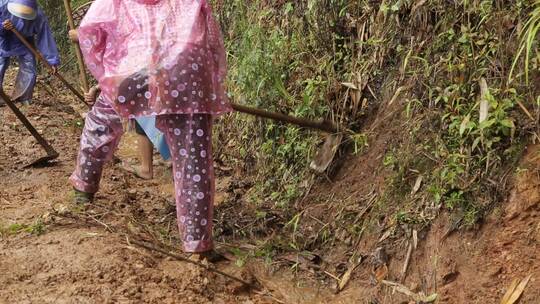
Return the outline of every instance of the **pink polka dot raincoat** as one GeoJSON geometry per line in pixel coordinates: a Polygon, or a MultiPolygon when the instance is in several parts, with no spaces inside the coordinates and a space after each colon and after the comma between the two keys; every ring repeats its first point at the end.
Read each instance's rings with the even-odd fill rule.
{"type": "Polygon", "coordinates": [[[205,0],[96,0],[81,23],[79,30],[80,45],[89,69],[99,82],[105,100],[112,102],[112,106],[121,117],[129,118],[167,114],[183,114],[200,113],[217,115],[230,111],[224,87],[224,78],[226,74],[226,55],[218,25],[212,16],[210,7],[205,0]]]}
{"type": "Polygon", "coordinates": [[[95,0],[79,29],[79,39],[85,60],[91,72],[98,80],[102,89],[102,94],[87,116],[81,137],[81,144],[75,170],[70,179],[76,190],[88,193],[97,193],[105,162],[111,159],[123,133],[122,119],[149,116],[156,116],[156,126],[164,135],[170,149],[173,166],[178,223],[185,252],[204,252],[213,248],[212,235],[213,203],[215,190],[212,151],[212,121],[214,116],[230,110],[223,83],[226,72],[225,50],[217,25],[205,0],[95,0]]]}

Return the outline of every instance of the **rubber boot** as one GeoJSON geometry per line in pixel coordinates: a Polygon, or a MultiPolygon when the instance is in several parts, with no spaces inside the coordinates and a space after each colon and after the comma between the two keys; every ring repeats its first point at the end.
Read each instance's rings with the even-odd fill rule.
{"type": "Polygon", "coordinates": [[[90,204],[93,202],[94,198],[94,194],[92,193],[88,193],[84,192],[74,189],[73,202],[78,205],[83,205],[90,204]]]}

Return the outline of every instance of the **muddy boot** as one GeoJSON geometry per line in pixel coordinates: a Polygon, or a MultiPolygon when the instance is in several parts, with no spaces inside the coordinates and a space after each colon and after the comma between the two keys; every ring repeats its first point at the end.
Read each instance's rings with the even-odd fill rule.
{"type": "Polygon", "coordinates": [[[74,189],[74,191],[73,202],[78,205],[84,205],[92,203],[94,199],[94,194],[92,193],[88,193],[84,192],[74,189]]]}
{"type": "Polygon", "coordinates": [[[210,263],[216,263],[227,259],[221,254],[214,250],[204,252],[192,254],[191,258],[196,261],[206,261],[210,263]]]}

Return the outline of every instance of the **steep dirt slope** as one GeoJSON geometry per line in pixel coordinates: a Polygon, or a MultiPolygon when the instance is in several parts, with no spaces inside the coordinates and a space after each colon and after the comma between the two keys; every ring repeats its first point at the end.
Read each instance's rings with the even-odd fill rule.
{"type": "Polygon", "coordinates": [[[514,186],[508,201],[501,205],[500,209],[493,213],[479,231],[456,233],[444,240],[444,225],[439,221],[426,241],[425,247],[421,249],[422,253],[416,261],[416,269],[419,278],[430,271],[436,271],[438,288],[444,303],[498,303],[513,279],[523,279],[530,275],[532,277],[520,303],[540,303],[540,145],[530,146],[521,166],[522,170],[515,178],[514,186]]]}
{"type": "MultiPolygon", "coordinates": [[[[375,228],[362,236],[355,248],[338,241],[334,247],[326,251],[315,251],[323,258],[322,266],[331,269],[329,265],[347,265],[348,256],[354,251],[363,256],[364,260],[352,273],[352,278],[346,288],[339,295],[334,293],[336,283],[324,276],[318,285],[314,279],[304,280],[306,276],[311,277],[312,270],[295,277],[289,272],[280,272],[271,276],[262,270],[256,271],[258,279],[277,296],[287,303],[331,303],[335,304],[364,303],[392,304],[397,303],[414,303],[413,298],[378,280],[384,279],[388,282],[401,283],[413,293],[438,296],[437,303],[460,304],[498,304],[514,279],[523,280],[530,274],[531,278],[519,303],[526,304],[540,303],[540,197],[540,145],[530,145],[517,173],[512,180],[512,191],[507,201],[500,204],[478,229],[452,230],[453,222],[444,211],[430,228],[418,233],[418,246],[412,252],[405,280],[402,275],[409,243],[407,238],[403,236],[391,241],[383,228],[375,228]],[[286,283],[295,279],[300,281],[296,286],[286,283]],[[381,267],[381,251],[386,253],[382,259],[385,266],[381,267]]],[[[338,189],[344,188],[353,189],[358,188],[347,181],[363,176],[358,169],[365,166],[353,159],[348,160],[354,164],[345,169],[330,187],[338,189]]],[[[350,196],[350,192],[343,193],[335,192],[336,203],[343,197],[350,196]]],[[[310,268],[309,262],[300,269],[310,268]]]]}

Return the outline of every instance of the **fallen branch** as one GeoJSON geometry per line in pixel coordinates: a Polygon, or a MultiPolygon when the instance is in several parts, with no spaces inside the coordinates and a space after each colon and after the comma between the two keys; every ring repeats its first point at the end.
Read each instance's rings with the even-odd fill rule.
{"type": "Polygon", "coordinates": [[[352,264],[350,264],[348,269],[342,277],[340,280],[338,277],[338,285],[337,292],[341,292],[346,286],[352,277],[353,272],[354,272],[363,261],[361,257],[356,263],[352,264]]]}
{"type": "Polygon", "coordinates": [[[230,279],[240,283],[248,287],[253,289],[258,290],[259,288],[248,282],[219,270],[203,264],[199,262],[194,261],[180,255],[172,253],[157,247],[135,240],[129,240],[129,243],[134,244],[142,248],[152,251],[157,252],[175,259],[184,262],[198,266],[208,271],[219,274],[230,279]]]}
{"type": "Polygon", "coordinates": [[[531,113],[528,110],[518,99],[517,103],[524,113],[534,122],[535,122],[535,120],[531,113]]]}
{"type": "Polygon", "coordinates": [[[88,216],[88,217],[101,225],[105,227],[106,230],[112,233],[113,232],[114,232],[107,224],[99,220],[93,216],[88,216]]]}
{"type": "Polygon", "coordinates": [[[266,292],[254,291],[254,293],[255,293],[262,296],[269,297],[274,301],[281,304],[285,304],[287,303],[280,300],[274,296],[270,293],[266,292]]]}
{"type": "Polygon", "coordinates": [[[5,198],[4,197],[0,197],[0,201],[1,200],[3,204],[7,205],[11,205],[11,202],[5,198]]]}
{"type": "Polygon", "coordinates": [[[418,302],[431,303],[437,300],[438,294],[433,294],[429,296],[427,296],[421,292],[422,293],[415,293],[405,286],[399,283],[383,280],[382,283],[390,287],[393,287],[395,291],[399,292],[406,295],[410,297],[415,301],[418,302]]]}
{"type": "Polygon", "coordinates": [[[411,257],[412,256],[413,246],[412,242],[410,242],[407,253],[405,261],[401,272],[401,276],[400,281],[403,283],[406,277],[411,257]]]}
{"type": "MultiPolygon", "coordinates": [[[[256,290],[260,290],[260,288],[248,282],[236,277],[209,266],[182,256],[170,252],[161,248],[157,247],[153,244],[152,245],[142,242],[135,240],[131,239],[128,241],[128,245],[133,244],[145,249],[152,251],[157,252],[180,261],[195,265],[204,269],[210,272],[218,274],[247,286],[248,288],[256,290]]],[[[109,232],[125,236],[129,239],[130,235],[124,232],[119,232],[123,229],[117,229],[110,226],[98,220],[91,216],[77,216],[70,214],[63,214],[56,211],[52,214],[57,216],[72,220],[79,221],[83,220],[88,224],[92,224],[96,226],[100,226],[105,228],[109,232]]]]}

